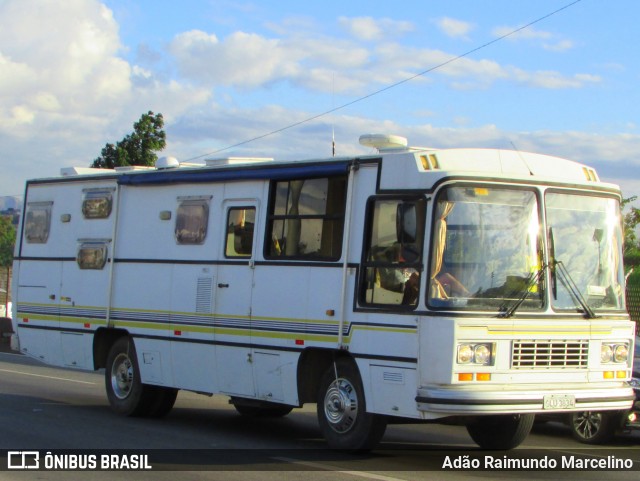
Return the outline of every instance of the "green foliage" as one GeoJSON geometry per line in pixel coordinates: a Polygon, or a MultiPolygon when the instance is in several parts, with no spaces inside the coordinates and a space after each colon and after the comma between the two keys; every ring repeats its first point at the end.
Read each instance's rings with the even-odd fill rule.
{"type": "Polygon", "coordinates": [[[627,212],[623,213],[624,233],[624,263],[627,268],[638,266],[640,266],[640,245],[639,245],[636,231],[638,226],[640,223],[640,209],[629,205],[630,203],[635,201],[638,197],[634,196],[624,199],[621,203],[621,209],[629,208],[627,212]]]}
{"type": "Polygon", "coordinates": [[[155,114],[151,110],[147,114],[143,114],[137,123],[133,123],[134,131],[116,144],[107,143],[101,152],[101,156],[95,159],[91,166],[99,168],[112,168],[122,166],[138,165],[143,166],[153,166],[157,159],[156,152],[161,151],[166,145],[166,135],[163,129],[164,121],[161,113],[155,114]]]}
{"type": "Polygon", "coordinates": [[[0,217],[0,267],[7,267],[11,266],[13,258],[13,254],[16,236],[16,231],[9,217],[0,217]]]}

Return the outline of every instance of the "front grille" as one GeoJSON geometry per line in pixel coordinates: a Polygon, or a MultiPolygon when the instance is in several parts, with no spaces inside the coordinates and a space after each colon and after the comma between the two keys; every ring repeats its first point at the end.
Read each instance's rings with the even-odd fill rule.
{"type": "Polygon", "coordinates": [[[571,341],[561,340],[530,340],[520,341],[513,342],[512,359],[512,368],[517,369],[540,369],[563,368],[586,368],[588,359],[588,341],[584,340],[571,341]]]}

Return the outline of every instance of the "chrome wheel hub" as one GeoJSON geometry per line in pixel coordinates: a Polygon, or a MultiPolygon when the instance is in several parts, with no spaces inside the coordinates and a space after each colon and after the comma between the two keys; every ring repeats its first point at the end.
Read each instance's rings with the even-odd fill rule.
{"type": "Polygon", "coordinates": [[[355,388],[347,379],[336,379],[329,387],[326,393],[324,401],[324,413],[330,427],[337,433],[345,433],[349,431],[355,423],[358,413],[358,400],[355,388]]]}
{"type": "Polygon", "coordinates": [[[118,399],[125,399],[130,394],[133,384],[134,373],[133,369],[133,365],[130,358],[126,354],[122,353],[116,357],[113,363],[111,371],[111,384],[113,392],[118,399]]]}

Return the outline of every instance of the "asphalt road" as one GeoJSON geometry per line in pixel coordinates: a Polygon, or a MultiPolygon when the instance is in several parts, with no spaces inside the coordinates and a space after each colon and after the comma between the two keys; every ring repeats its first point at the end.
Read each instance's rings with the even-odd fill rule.
{"type": "Polygon", "coordinates": [[[42,456],[49,451],[61,462],[83,455],[99,464],[103,455],[115,455],[118,462],[146,459],[153,471],[34,471],[6,470],[8,460],[0,458],[0,480],[31,479],[164,479],[175,481],[178,470],[180,480],[201,479],[237,480],[242,479],[279,480],[302,479],[306,481],[374,479],[387,481],[433,479],[603,479],[637,479],[640,474],[640,433],[617,438],[613,444],[599,449],[589,448],[572,440],[567,428],[557,423],[549,423],[537,428],[518,449],[509,452],[491,453],[478,450],[463,427],[436,425],[391,425],[378,449],[366,456],[327,451],[317,426],[315,405],[307,405],[280,419],[249,418],[238,415],[225,396],[206,396],[181,391],[173,411],[163,420],[119,417],[110,411],[104,391],[103,372],[83,372],[49,367],[7,350],[0,352],[0,457],[7,457],[9,451],[38,451],[42,456]],[[546,469],[524,472],[508,470],[499,464],[519,459],[524,463],[533,459],[561,462],[573,459],[603,460],[612,459],[632,465],[630,469],[604,472],[600,469],[581,469],[570,472],[546,469]],[[479,468],[456,470],[442,466],[446,462],[453,464],[457,461],[478,462],[479,468]],[[481,469],[492,461],[490,470],[481,469]]]}

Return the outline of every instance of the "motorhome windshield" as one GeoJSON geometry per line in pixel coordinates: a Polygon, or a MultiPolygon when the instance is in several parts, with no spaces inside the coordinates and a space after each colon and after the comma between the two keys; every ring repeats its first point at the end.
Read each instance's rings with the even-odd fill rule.
{"type": "Polygon", "coordinates": [[[456,187],[445,188],[438,196],[435,214],[428,303],[433,307],[447,307],[497,310],[501,311],[509,308],[510,303],[523,299],[518,305],[520,310],[539,309],[544,305],[544,276],[539,274],[542,268],[539,211],[537,197],[533,191],[490,187],[456,187]]]}
{"type": "Polygon", "coordinates": [[[624,310],[624,277],[622,263],[620,258],[622,235],[619,203],[616,199],[561,193],[546,193],[546,211],[550,253],[552,306],[556,309],[587,310],[624,310]]]}

